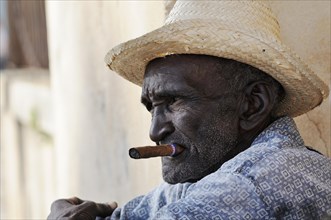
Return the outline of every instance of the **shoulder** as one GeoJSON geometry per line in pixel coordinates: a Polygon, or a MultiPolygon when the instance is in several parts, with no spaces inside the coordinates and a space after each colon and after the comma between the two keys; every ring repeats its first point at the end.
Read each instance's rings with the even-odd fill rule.
{"type": "Polygon", "coordinates": [[[309,150],[303,146],[297,146],[291,145],[285,146],[262,146],[260,145],[243,153],[220,169],[220,172],[230,172],[241,176],[254,185],[254,189],[262,201],[275,216],[321,216],[327,212],[331,212],[331,159],[316,152],[309,150]]]}

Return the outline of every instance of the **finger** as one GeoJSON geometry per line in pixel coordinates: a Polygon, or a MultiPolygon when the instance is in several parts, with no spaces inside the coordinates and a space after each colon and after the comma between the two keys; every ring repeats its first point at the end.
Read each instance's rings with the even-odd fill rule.
{"type": "Polygon", "coordinates": [[[73,205],[78,205],[83,203],[84,202],[86,201],[79,199],[81,198],[76,197],[72,197],[72,198],[67,199],[68,202],[73,205]]]}
{"type": "Polygon", "coordinates": [[[88,202],[86,202],[86,205],[88,205],[90,210],[87,210],[91,213],[93,213],[93,215],[103,217],[110,216],[114,210],[117,206],[117,204],[116,202],[110,203],[94,203],[94,205],[93,206],[89,206],[92,205],[88,202]]]}
{"type": "Polygon", "coordinates": [[[118,204],[114,201],[112,202],[107,203],[114,211],[118,206],[118,204]]]}
{"type": "Polygon", "coordinates": [[[51,204],[51,212],[54,212],[55,211],[64,209],[72,205],[71,204],[67,199],[59,199],[55,201],[51,204]]]}

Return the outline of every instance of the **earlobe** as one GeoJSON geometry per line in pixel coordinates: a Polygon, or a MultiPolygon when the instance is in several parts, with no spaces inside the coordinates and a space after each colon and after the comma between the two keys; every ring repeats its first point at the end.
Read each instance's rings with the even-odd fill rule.
{"type": "Polygon", "coordinates": [[[269,84],[263,81],[257,81],[248,85],[245,89],[243,98],[241,103],[240,110],[240,128],[245,131],[249,131],[259,127],[263,124],[270,114],[273,107],[274,101],[274,97],[275,95],[269,84]]]}

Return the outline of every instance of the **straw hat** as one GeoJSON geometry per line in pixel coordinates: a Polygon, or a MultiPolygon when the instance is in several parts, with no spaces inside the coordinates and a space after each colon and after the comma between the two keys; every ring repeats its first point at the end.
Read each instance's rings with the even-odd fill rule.
{"type": "Polygon", "coordinates": [[[165,23],[162,27],[142,36],[119,45],[109,51],[105,58],[106,62],[110,69],[115,71],[126,79],[140,86],[142,85],[146,65],[153,59],[172,54],[202,54],[216,56],[235,60],[248,64],[264,71],[280,82],[286,91],[286,96],[277,108],[276,115],[282,115],[297,116],[307,112],[320,104],[327,97],[329,92],[328,88],[299,57],[282,43],[280,37],[280,28],[276,18],[266,3],[261,1],[236,1],[223,0],[215,1],[197,1],[177,0],[165,23]]]}

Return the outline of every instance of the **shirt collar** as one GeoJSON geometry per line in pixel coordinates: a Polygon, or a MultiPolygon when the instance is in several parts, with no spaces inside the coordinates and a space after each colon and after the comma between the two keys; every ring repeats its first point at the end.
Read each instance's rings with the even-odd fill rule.
{"type": "Polygon", "coordinates": [[[304,142],[300,135],[300,134],[293,119],[289,116],[285,116],[285,117],[280,118],[275,121],[271,124],[262,132],[256,137],[251,146],[252,147],[256,145],[259,145],[263,143],[271,143],[274,145],[279,146],[283,145],[287,143],[291,143],[291,145],[300,146],[304,146],[304,142]]]}

